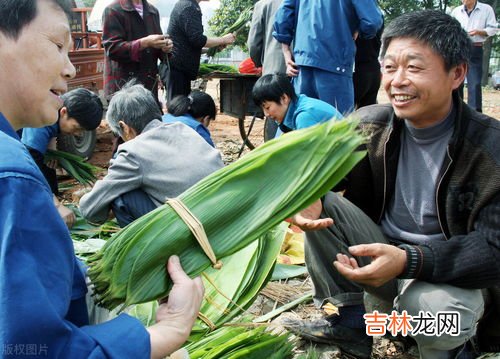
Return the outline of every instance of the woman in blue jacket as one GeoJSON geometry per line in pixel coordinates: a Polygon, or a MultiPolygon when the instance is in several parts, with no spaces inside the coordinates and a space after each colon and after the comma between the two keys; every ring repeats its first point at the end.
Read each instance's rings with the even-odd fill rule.
{"type": "Polygon", "coordinates": [[[297,96],[293,86],[290,81],[285,75],[279,74],[269,74],[263,76],[256,82],[252,91],[253,99],[257,106],[261,107],[266,117],[273,119],[280,126],[276,136],[277,137],[284,133],[294,130],[306,128],[332,119],[341,119],[343,116],[336,108],[325,102],[320,100],[302,95],[297,96]]]}

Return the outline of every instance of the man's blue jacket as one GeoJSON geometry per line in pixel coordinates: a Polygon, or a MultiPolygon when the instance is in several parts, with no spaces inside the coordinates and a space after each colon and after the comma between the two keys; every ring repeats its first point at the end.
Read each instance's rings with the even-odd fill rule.
{"type": "Polygon", "coordinates": [[[382,14],[375,0],[284,0],[275,17],[273,36],[278,42],[290,45],[293,40],[293,52],[295,63],[300,66],[308,66],[347,76],[352,76],[356,49],[353,37],[357,31],[362,38],[373,38],[382,25],[382,14]]]}

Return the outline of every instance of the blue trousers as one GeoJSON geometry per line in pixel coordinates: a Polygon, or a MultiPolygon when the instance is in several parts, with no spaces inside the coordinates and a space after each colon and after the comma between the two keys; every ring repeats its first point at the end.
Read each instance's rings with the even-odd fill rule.
{"type": "Polygon", "coordinates": [[[136,189],[120,196],[113,201],[111,205],[112,210],[121,228],[124,227],[136,219],[157,208],[157,207],[146,193],[140,189],[136,189]]]}
{"type": "Polygon", "coordinates": [[[482,113],[482,89],[481,85],[482,73],[483,51],[483,47],[477,46],[472,46],[471,56],[467,73],[468,105],[477,111],[482,113]]]}
{"type": "Polygon", "coordinates": [[[300,66],[299,75],[293,79],[294,88],[297,94],[303,94],[309,97],[316,98],[328,103],[335,107],[338,111],[344,115],[353,111],[354,107],[354,90],[352,76],[342,75],[312,67],[306,66],[300,66]]]}

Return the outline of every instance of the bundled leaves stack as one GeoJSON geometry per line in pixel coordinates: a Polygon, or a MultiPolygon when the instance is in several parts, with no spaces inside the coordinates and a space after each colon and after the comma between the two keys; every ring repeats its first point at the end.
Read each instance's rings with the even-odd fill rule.
{"type": "MultiPolygon", "coordinates": [[[[203,225],[208,238],[217,258],[229,256],[258,238],[287,218],[313,203],[340,181],[366,153],[355,151],[366,139],[356,128],[356,121],[345,119],[339,122],[329,121],[320,125],[287,134],[278,139],[266,143],[232,164],[213,173],[181,194],[179,198],[203,225]]],[[[173,282],[166,275],[165,264],[169,256],[179,254],[183,269],[193,278],[208,268],[211,263],[185,224],[169,205],[163,205],[132,223],[110,239],[99,253],[91,257],[89,274],[94,284],[98,302],[105,307],[111,309],[123,304],[127,305],[155,300],[167,296],[173,282]]]]}
{"type": "Polygon", "coordinates": [[[220,270],[209,268],[202,274],[205,290],[204,300],[200,309],[203,320],[198,319],[192,331],[191,337],[213,330],[212,326],[219,327],[239,315],[253,303],[261,290],[271,279],[275,263],[285,236],[288,224],[284,222],[277,227],[239,251],[230,256],[223,259],[224,265],[220,270]]]}
{"type": "Polygon", "coordinates": [[[293,350],[293,343],[290,339],[290,334],[275,335],[271,333],[265,332],[266,327],[259,327],[248,330],[246,327],[224,327],[211,333],[200,340],[189,344],[186,348],[191,359],[218,359],[229,358],[233,359],[240,358],[253,359],[270,358],[270,357],[278,359],[291,357],[293,350]]]}
{"type": "Polygon", "coordinates": [[[234,73],[238,73],[238,70],[233,66],[221,64],[213,64],[201,63],[199,68],[198,75],[200,77],[215,73],[227,73],[229,74],[234,73]]]}
{"type": "Polygon", "coordinates": [[[96,173],[101,170],[99,167],[94,166],[87,162],[82,157],[67,152],[55,150],[48,150],[45,156],[45,160],[57,160],[60,166],[71,176],[80,183],[84,185],[89,185],[93,184],[96,180],[96,173]]]}

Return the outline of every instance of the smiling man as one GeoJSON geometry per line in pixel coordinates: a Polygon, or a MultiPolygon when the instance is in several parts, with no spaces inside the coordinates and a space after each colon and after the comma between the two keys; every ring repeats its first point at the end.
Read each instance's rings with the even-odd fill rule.
{"type": "Polygon", "coordinates": [[[123,314],[112,320],[98,325],[89,325],[86,298],[87,289],[83,265],[76,259],[68,230],[53,203],[50,187],[16,133],[19,128],[48,126],[56,122],[59,109],[64,105],[60,95],[67,90],[67,80],[75,76],[75,69],[68,57],[71,40],[68,17],[71,13],[70,0],[2,0],[0,9],[0,255],[0,341],[3,345],[3,357],[14,356],[18,357],[79,358],[162,358],[177,349],[187,339],[201,303],[203,292],[201,278],[191,279],[183,272],[178,257],[171,257],[167,266],[174,285],[167,302],[160,304],[155,324],[147,329],[136,319],[123,314]]]}
{"type": "Polygon", "coordinates": [[[384,32],[382,51],[383,84],[392,104],[366,107],[357,112],[362,128],[371,135],[366,146],[368,154],[351,172],[339,189],[344,191],[342,196],[332,192],[306,210],[294,217],[294,222],[307,231],[306,263],[315,287],[315,302],[319,307],[329,302],[339,307],[339,314],[314,322],[289,321],[288,327],[310,340],[338,345],[343,350],[360,358],[370,358],[372,340],[364,321],[364,291],[372,294],[390,303],[399,314],[405,311],[415,319],[423,315],[436,321],[440,313],[453,313],[456,319],[453,332],[439,332],[438,327],[433,335],[420,332],[411,333],[418,345],[421,358],[464,358],[471,354],[476,333],[484,350],[498,351],[499,338],[492,337],[492,322],[499,314],[500,244],[500,125],[498,121],[475,111],[462,102],[456,91],[467,72],[470,44],[469,37],[454,18],[438,11],[427,10],[403,15],[392,22],[384,32]]]}

